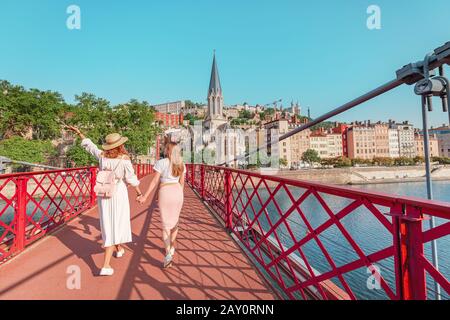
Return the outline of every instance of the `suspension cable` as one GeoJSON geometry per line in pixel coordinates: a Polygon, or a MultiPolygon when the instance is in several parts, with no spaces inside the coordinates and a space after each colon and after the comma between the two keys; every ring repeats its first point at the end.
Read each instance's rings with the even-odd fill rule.
{"type": "MultiPolygon", "coordinates": [[[[424,67],[433,70],[442,66],[445,64],[450,64],[450,41],[440,47],[436,48],[429,58],[426,67],[424,61],[409,64],[396,71],[397,78],[380,86],[373,90],[368,92],[349,102],[327,113],[281,136],[276,142],[279,142],[326,120],[332,117],[340,114],[374,98],[398,87],[403,84],[411,85],[423,79],[424,79],[423,71],[424,67]]],[[[254,154],[266,149],[272,145],[273,141],[268,141],[264,146],[256,148],[256,149],[241,156],[237,156],[231,159],[217,165],[219,166],[225,166],[232,162],[236,161],[243,160],[254,154]]]]}

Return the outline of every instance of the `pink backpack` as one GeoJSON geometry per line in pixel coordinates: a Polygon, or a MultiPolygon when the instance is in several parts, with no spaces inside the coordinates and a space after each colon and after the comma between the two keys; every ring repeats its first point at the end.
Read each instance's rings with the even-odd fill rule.
{"type": "Polygon", "coordinates": [[[115,194],[116,190],[116,180],[115,171],[122,161],[123,157],[113,170],[104,169],[106,170],[101,170],[97,173],[96,182],[94,189],[95,194],[99,197],[106,198],[111,198],[115,194]]]}

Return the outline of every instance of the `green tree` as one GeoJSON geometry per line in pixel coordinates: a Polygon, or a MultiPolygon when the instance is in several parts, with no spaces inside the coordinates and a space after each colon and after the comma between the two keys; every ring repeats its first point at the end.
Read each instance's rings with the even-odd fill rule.
{"type": "Polygon", "coordinates": [[[50,141],[28,140],[18,136],[16,136],[0,141],[0,155],[9,158],[13,160],[22,161],[33,163],[44,163],[47,159],[56,154],[56,150],[52,145],[50,141]]]}
{"type": "Polygon", "coordinates": [[[190,125],[192,126],[195,125],[195,121],[201,120],[200,118],[194,115],[190,114],[186,114],[184,117],[184,120],[188,120],[190,125]]]}
{"type": "Polygon", "coordinates": [[[245,119],[249,119],[253,118],[254,114],[255,113],[252,113],[248,110],[243,110],[239,111],[239,118],[245,119]]]}
{"type": "Polygon", "coordinates": [[[69,124],[73,124],[79,127],[94,143],[99,144],[103,143],[106,135],[114,131],[112,115],[112,109],[109,102],[105,99],[96,97],[95,95],[87,93],[83,93],[80,95],[75,95],[76,105],[69,107],[66,113],[66,122],[69,124]]]}
{"type": "Polygon", "coordinates": [[[281,158],[279,160],[279,165],[283,167],[287,167],[288,166],[288,162],[287,159],[281,158]]]}
{"type": "Polygon", "coordinates": [[[351,159],[352,165],[353,166],[358,165],[371,166],[373,165],[373,161],[369,159],[353,158],[355,159],[351,159]]]}
{"type": "Polygon", "coordinates": [[[446,157],[432,157],[431,160],[433,162],[438,162],[440,164],[450,164],[450,158],[446,157]]]}
{"type": "Polygon", "coordinates": [[[142,154],[147,154],[150,147],[154,144],[157,134],[159,134],[161,129],[154,123],[155,119],[154,112],[147,102],[140,102],[134,99],[127,103],[115,107],[112,113],[112,121],[115,131],[119,132],[129,139],[126,145],[129,151],[133,157],[142,154]]]}
{"type": "Polygon", "coordinates": [[[389,157],[374,157],[372,161],[372,162],[374,165],[383,166],[393,166],[394,164],[394,159],[389,157]]]}
{"type": "Polygon", "coordinates": [[[420,156],[417,156],[413,158],[414,163],[416,164],[420,164],[425,162],[425,158],[420,156]]]}
{"type": "Polygon", "coordinates": [[[84,150],[81,146],[77,144],[78,145],[71,146],[66,153],[67,158],[74,163],[75,166],[86,166],[95,165],[97,164],[97,160],[90,154],[84,150]]]}
{"type": "MultiPolygon", "coordinates": [[[[317,130],[321,128],[326,129],[330,129],[334,127],[336,123],[328,121],[324,121],[311,127],[310,130],[314,131],[317,130]]],[[[309,119],[310,121],[313,119],[309,119]]]]}
{"type": "Polygon", "coordinates": [[[335,157],[337,158],[323,159],[320,162],[320,163],[325,166],[332,166],[337,168],[344,167],[350,167],[352,164],[351,160],[345,157],[335,157]]]}
{"type": "Polygon", "coordinates": [[[13,136],[18,136],[43,140],[53,139],[60,136],[61,128],[59,120],[66,106],[62,96],[58,92],[42,91],[35,89],[26,90],[21,86],[15,86],[6,81],[0,81],[0,116],[0,134],[5,138],[9,138],[13,136]]]}
{"type": "Polygon", "coordinates": [[[413,165],[415,164],[414,159],[406,157],[400,157],[395,159],[394,160],[394,164],[398,166],[406,166],[413,165]]]}
{"type": "Polygon", "coordinates": [[[310,164],[311,166],[311,164],[320,162],[320,158],[317,151],[312,149],[309,149],[305,151],[302,156],[302,160],[310,164]]]}

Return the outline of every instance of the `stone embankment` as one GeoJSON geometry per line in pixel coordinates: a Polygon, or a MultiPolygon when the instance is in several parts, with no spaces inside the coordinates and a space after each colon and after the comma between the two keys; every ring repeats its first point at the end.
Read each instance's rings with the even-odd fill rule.
{"type": "MultiPolygon", "coordinates": [[[[425,170],[424,166],[403,166],[401,167],[357,167],[345,168],[323,169],[284,170],[272,171],[263,170],[262,173],[271,174],[288,178],[308,181],[312,181],[345,185],[346,184],[367,184],[388,183],[411,182],[416,182],[425,181],[425,170]]],[[[450,180],[450,165],[434,165],[432,168],[432,177],[434,181],[450,180]]]]}

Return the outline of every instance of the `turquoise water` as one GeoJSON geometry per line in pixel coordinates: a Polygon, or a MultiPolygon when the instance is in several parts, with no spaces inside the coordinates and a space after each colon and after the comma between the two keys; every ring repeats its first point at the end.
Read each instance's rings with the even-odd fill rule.
{"type": "MultiPolygon", "coordinates": [[[[392,235],[374,216],[366,207],[359,207],[340,221],[351,236],[366,255],[376,252],[392,244],[392,235]]],[[[358,254],[344,236],[337,226],[333,225],[318,236],[320,240],[336,266],[339,267],[359,259],[358,254]]],[[[368,282],[371,272],[364,267],[342,275],[358,299],[387,299],[388,297],[383,289],[378,289],[376,285],[368,286],[368,282]]],[[[426,197],[425,183],[399,183],[397,184],[387,184],[355,186],[354,188],[409,196],[426,197]]],[[[302,247],[303,252],[309,262],[318,273],[325,273],[333,269],[315,240],[311,240],[302,247]]],[[[313,229],[317,227],[329,219],[329,216],[315,197],[309,196],[300,207],[313,229]]],[[[437,240],[438,247],[440,271],[450,280],[450,236],[437,240]]],[[[382,276],[391,289],[395,292],[394,266],[393,257],[375,263],[382,276]]],[[[287,220],[294,237],[298,240],[304,237],[308,230],[299,213],[295,210],[287,220]]],[[[268,216],[262,215],[257,219],[261,226],[266,232],[269,228],[268,218],[273,225],[280,215],[274,203],[270,202],[267,209],[268,216]]],[[[352,202],[350,200],[320,193],[323,198],[332,211],[336,213],[352,202]]],[[[450,182],[434,182],[435,199],[450,202],[450,182]]],[[[286,226],[282,224],[276,229],[276,233],[281,243],[287,247],[292,246],[294,242],[286,226]]],[[[282,190],[275,197],[282,213],[284,213],[293,205],[286,192],[282,190]]],[[[427,277],[428,296],[431,300],[435,298],[434,284],[431,278],[427,277]]],[[[295,199],[301,196],[305,190],[298,188],[290,188],[295,199]]],[[[425,246],[425,255],[431,261],[431,246],[428,242],[425,246]]],[[[261,208],[260,201],[253,199],[252,204],[256,212],[261,208]]],[[[267,198],[267,191],[260,188],[259,192],[263,201],[267,198]]],[[[386,213],[390,210],[385,207],[375,206],[382,214],[386,213]]],[[[331,280],[337,285],[344,288],[340,280],[336,278],[331,280]]],[[[424,230],[429,229],[429,221],[424,221],[424,230]]],[[[436,219],[437,226],[445,222],[441,219],[436,219]]],[[[450,299],[449,295],[444,292],[441,298],[450,299]]],[[[252,218],[252,210],[248,208],[247,212],[252,218]]],[[[295,255],[300,258],[298,250],[295,255]]],[[[390,216],[385,217],[391,222],[390,216]]]]}

